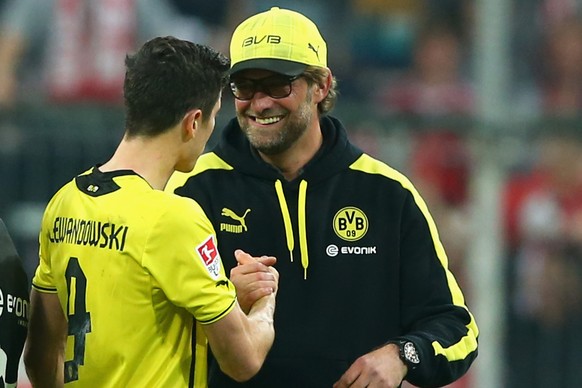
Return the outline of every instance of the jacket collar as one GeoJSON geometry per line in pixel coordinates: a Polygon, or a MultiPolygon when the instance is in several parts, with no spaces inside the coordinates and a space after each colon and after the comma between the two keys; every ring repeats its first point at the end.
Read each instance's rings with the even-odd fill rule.
{"type": "MultiPolygon", "coordinates": [[[[323,142],[322,146],[315,156],[303,167],[303,172],[297,179],[306,180],[313,184],[325,179],[345,169],[359,157],[363,152],[351,143],[348,139],[346,130],[341,122],[336,118],[329,116],[324,116],[319,120],[323,136],[323,142]]],[[[272,166],[262,160],[251,146],[240,128],[237,119],[233,117],[223,130],[220,141],[213,151],[226,162],[242,173],[270,180],[282,179],[282,175],[272,166]]]]}

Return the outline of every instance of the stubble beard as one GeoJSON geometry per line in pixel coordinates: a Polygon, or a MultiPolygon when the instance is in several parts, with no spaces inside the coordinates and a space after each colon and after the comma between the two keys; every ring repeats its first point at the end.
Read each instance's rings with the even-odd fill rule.
{"type": "MultiPolygon", "coordinates": [[[[284,120],[287,120],[286,125],[277,130],[261,128],[256,127],[249,123],[246,117],[237,112],[237,118],[241,129],[253,147],[257,150],[266,155],[274,155],[279,154],[287,150],[306,132],[312,116],[310,109],[311,98],[309,98],[299,106],[297,111],[288,115],[284,120]]],[[[264,114],[270,113],[265,110],[264,114]]]]}

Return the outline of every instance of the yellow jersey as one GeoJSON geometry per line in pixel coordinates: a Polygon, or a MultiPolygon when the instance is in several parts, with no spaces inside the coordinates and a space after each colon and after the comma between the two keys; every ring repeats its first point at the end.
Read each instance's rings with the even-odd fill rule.
{"type": "Polygon", "coordinates": [[[57,293],[68,323],[68,335],[64,367],[66,386],[101,387],[206,387],[207,342],[200,329],[200,325],[215,322],[228,313],[237,304],[234,286],[226,276],[217,247],[215,231],[201,208],[195,201],[152,188],[147,182],[133,171],[125,170],[102,173],[96,166],[63,186],[50,201],[44,213],[39,240],[40,262],[33,279],[33,286],[38,292],[57,293]]]}

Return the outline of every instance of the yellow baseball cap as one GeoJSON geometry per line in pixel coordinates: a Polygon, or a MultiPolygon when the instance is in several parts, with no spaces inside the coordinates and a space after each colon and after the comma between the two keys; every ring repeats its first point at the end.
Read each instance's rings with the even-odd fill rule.
{"type": "Polygon", "coordinates": [[[297,12],[273,6],[270,10],[252,16],[245,20],[235,29],[230,43],[231,74],[247,69],[264,69],[292,76],[301,74],[307,66],[327,67],[327,49],[326,44],[315,24],[305,16],[297,12]]]}

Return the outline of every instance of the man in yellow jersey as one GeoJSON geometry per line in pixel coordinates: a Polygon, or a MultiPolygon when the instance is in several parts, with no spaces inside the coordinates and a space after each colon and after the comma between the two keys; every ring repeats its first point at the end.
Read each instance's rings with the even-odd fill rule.
{"type": "Polygon", "coordinates": [[[129,387],[206,387],[207,343],[224,372],[240,382],[249,379],[259,370],[274,340],[273,317],[278,279],[274,257],[254,258],[239,249],[234,255],[240,264],[231,274],[254,278],[254,286],[242,298],[253,301],[247,316],[239,306],[235,288],[226,275],[217,248],[216,232],[197,202],[162,191],[173,171],[191,171],[212,132],[229,66],[228,58],[208,47],[170,37],[148,40],[135,55],[127,56],[124,95],[127,114],[124,137],[110,160],[87,170],[62,187],[50,201],[45,211],[40,232],[40,262],[33,280],[30,324],[24,356],[27,373],[34,386],[129,387]]]}

